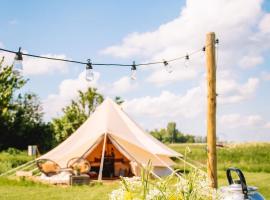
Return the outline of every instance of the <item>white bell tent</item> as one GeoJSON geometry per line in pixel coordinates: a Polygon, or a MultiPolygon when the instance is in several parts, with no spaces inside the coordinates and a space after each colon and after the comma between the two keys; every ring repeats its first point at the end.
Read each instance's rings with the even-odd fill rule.
{"type": "Polygon", "coordinates": [[[85,122],[69,137],[63,142],[53,149],[38,159],[50,159],[57,163],[64,168],[69,160],[76,157],[81,157],[87,159],[90,163],[91,169],[96,171],[99,175],[99,179],[106,177],[115,176],[113,177],[133,175],[140,176],[141,167],[146,166],[149,161],[151,161],[154,175],[163,176],[172,173],[171,166],[175,164],[171,159],[171,157],[182,157],[182,155],[167,147],[142,129],[113,101],[111,99],[107,98],[85,122]],[[113,158],[113,164],[106,166],[111,158],[113,158]],[[108,172],[108,170],[113,170],[112,172],[108,172]]]}

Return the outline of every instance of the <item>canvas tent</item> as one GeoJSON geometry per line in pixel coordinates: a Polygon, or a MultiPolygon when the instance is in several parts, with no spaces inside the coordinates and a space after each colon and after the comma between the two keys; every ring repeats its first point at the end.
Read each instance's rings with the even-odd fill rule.
{"type": "Polygon", "coordinates": [[[141,129],[121,108],[121,107],[108,98],[99,106],[96,110],[69,138],[47,153],[38,159],[49,159],[54,161],[62,167],[66,167],[67,162],[71,159],[77,157],[82,157],[86,159],[90,162],[92,169],[102,173],[105,176],[111,176],[106,168],[113,168],[113,176],[126,175],[130,174],[139,176],[141,167],[146,166],[149,160],[151,161],[153,167],[153,171],[156,175],[161,176],[171,173],[169,168],[175,163],[169,158],[174,157],[178,157],[182,155],[169,148],[141,129]]]}

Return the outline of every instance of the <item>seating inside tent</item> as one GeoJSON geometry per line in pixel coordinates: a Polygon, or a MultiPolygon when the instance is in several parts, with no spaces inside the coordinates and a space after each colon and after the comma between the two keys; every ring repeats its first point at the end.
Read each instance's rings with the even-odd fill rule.
{"type": "MultiPolygon", "coordinates": [[[[120,176],[133,176],[133,175],[130,163],[131,161],[125,156],[116,147],[108,137],[106,141],[104,152],[104,159],[103,164],[102,179],[112,179],[117,178],[120,176]]],[[[85,157],[86,161],[87,159],[90,164],[91,168],[91,173],[96,172],[94,173],[98,174],[100,170],[102,157],[102,153],[104,141],[104,139],[98,143],[97,144],[85,157]]]]}

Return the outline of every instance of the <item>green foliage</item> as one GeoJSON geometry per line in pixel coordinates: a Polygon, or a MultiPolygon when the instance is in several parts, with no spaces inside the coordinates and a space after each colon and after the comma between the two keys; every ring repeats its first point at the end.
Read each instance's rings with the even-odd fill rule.
{"type": "Polygon", "coordinates": [[[191,143],[195,142],[196,137],[191,135],[181,133],[176,127],[176,123],[174,122],[169,122],[166,129],[159,129],[161,130],[156,129],[152,131],[149,133],[160,141],[166,143],[191,143]]]}
{"type": "Polygon", "coordinates": [[[26,152],[25,151],[21,151],[17,149],[13,148],[10,148],[5,151],[0,152],[0,174],[9,170],[25,163],[33,159],[33,157],[28,156],[26,152]]]}
{"type": "Polygon", "coordinates": [[[25,80],[21,77],[17,75],[12,72],[12,66],[9,66],[3,67],[4,57],[0,62],[0,116],[2,119],[7,119],[11,117],[9,111],[14,109],[14,106],[12,102],[14,93],[17,90],[21,88],[26,84],[27,80],[25,80]]]}
{"type": "Polygon", "coordinates": [[[62,117],[53,119],[52,124],[54,131],[54,136],[57,143],[59,143],[64,140],[69,136],[82,125],[89,116],[95,111],[96,107],[102,103],[104,99],[102,95],[98,93],[96,89],[94,88],[87,88],[89,89],[85,92],[79,91],[78,90],[79,96],[78,100],[72,100],[71,104],[63,109],[63,115],[62,117]]]}
{"type": "Polygon", "coordinates": [[[26,80],[12,72],[12,66],[3,67],[3,58],[0,64],[0,150],[6,149],[10,147],[13,147],[21,149],[26,149],[27,145],[34,144],[38,145],[40,150],[47,150],[51,148],[52,132],[49,124],[43,122],[42,119],[43,115],[42,110],[39,99],[35,94],[31,93],[27,93],[23,95],[17,92],[28,82],[26,80]]]}
{"type": "MultiPolygon", "coordinates": [[[[248,143],[246,144],[239,144],[237,145],[229,144],[222,148],[218,147],[217,150],[217,155],[218,169],[223,171],[232,166],[240,168],[244,171],[253,172],[265,172],[270,173],[270,143],[248,143]]],[[[189,159],[188,161],[194,160],[200,163],[206,167],[207,154],[206,149],[206,144],[171,144],[168,146],[184,155],[185,154],[185,150],[188,145],[191,151],[188,155],[189,159]]],[[[193,163],[197,166],[199,164],[193,163]]]]}

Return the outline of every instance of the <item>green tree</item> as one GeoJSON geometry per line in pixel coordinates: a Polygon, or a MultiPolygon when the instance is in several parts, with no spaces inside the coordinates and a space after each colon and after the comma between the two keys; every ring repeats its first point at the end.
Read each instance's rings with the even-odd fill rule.
{"type": "Polygon", "coordinates": [[[157,129],[156,129],[152,131],[150,131],[150,133],[151,135],[160,141],[163,142],[165,135],[163,135],[161,131],[157,129]]]}
{"type": "Polygon", "coordinates": [[[12,68],[12,66],[9,66],[3,67],[4,57],[0,62],[0,117],[4,118],[9,117],[10,117],[9,112],[9,111],[14,109],[14,107],[13,102],[12,102],[15,91],[21,88],[26,84],[27,80],[26,80],[19,76],[13,73],[12,68]]]}
{"type": "Polygon", "coordinates": [[[25,85],[27,81],[17,75],[15,75],[12,71],[12,66],[3,66],[4,58],[2,58],[0,62],[0,149],[4,149],[6,145],[5,144],[6,138],[8,138],[11,127],[14,120],[14,116],[11,111],[13,111],[15,106],[14,107],[13,99],[14,93],[25,85]]]}
{"type": "Polygon", "coordinates": [[[50,148],[51,140],[51,133],[50,125],[42,122],[43,115],[41,106],[37,96],[33,93],[21,95],[18,91],[28,82],[24,78],[18,75],[14,74],[12,70],[12,66],[3,66],[4,58],[0,62],[0,150],[12,147],[23,149],[27,148],[27,145],[32,144],[36,144],[40,146],[45,150],[50,148]]]}
{"type": "Polygon", "coordinates": [[[43,122],[43,114],[42,110],[41,103],[37,95],[33,93],[27,93],[23,95],[19,94],[17,98],[14,102],[15,108],[12,112],[14,116],[14,120],[13,120],[7,144],[9,148],[10,146],[22,149],[28,148],[27,145],[33,145],[33,144],[37,145],[41,151],[45,151],[51,148],[53,144],[53,136],[52,132],[51,125],[48,123],[43,122]]]}
{"type": "Polygon", "coordinates": [[[63,110],[63,114],[60,118],[56,118],[52,120],[52,124],[54,131],[55,139],[57,143],[58,143],[64,140],[69,136],[82,125],[91,114],[95,111],[96,107],[102,103],[104,99],[102,95],[98,93],[96,89],[94,88],[88,88],[86,92],[78,91],[79,95],[78,100],[72,100],[70,105],[66,106],[63,110]]]}
{"type": "Polygon", "coordinates": [[[176,123],[174,122],[169,122],[167,125],[167,132],[169,139],[170,143],[172,143],[176,142],[177,138],[178,129],[177,131],[176,127],[176,123]]]}
{"type": "Polygon", "coordinates": [[[194,143],[195,141],[195,136],[181,133],[176,127],[176,123],[174,122],[169,122],[166,129],[159,129],[161,130],[156,129],[152,131],[150,131],[150,134],[159,140],[165,143],[194,143]]]}

